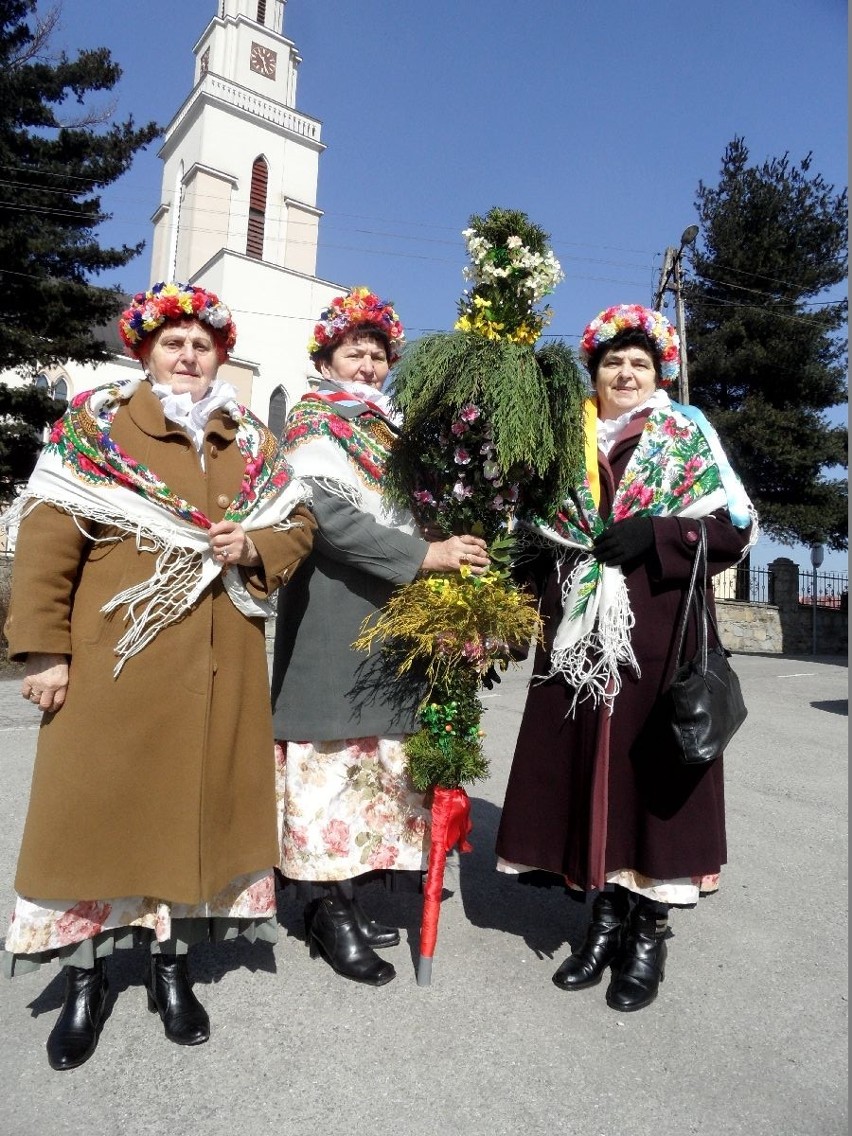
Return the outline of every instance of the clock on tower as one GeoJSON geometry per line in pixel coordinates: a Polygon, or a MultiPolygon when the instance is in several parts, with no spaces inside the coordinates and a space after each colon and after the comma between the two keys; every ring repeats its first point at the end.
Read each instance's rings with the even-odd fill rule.
{"type": "Polygon", "coordinates": [[[253,41],[251,46],[250,61],[250,69],[267,78],[275,79],[277,55],[274,51],[253,41]]]}

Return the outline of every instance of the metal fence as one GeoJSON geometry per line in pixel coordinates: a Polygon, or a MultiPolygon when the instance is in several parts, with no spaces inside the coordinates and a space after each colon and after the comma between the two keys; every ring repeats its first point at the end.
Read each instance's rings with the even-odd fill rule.
{"type": "Polygon", "coordinates": [[[824,573],[800,572],[799,577],[799,603],[810,605],[814,603],[814,590],[816,606],[839,610],[847,610],[848,600],[848,579],[846,575],[824,573]]]}
{"type": "Polygon", "coordinates": [[[717,599],[728,600],[739,600],[743,602],[768,604],[773,602],[771,595],[772,581],[770,571],[766,568],[753,568],[738,567],[729,570],[713,578],[714,595],[717,599]]]}
{"type": "MultiPolygon", "coordinates": [[[[728,570],[714,578],[714,592],[717,599],[728,600],[737,600],[754,604],[774,604],[773,571],[769,568],[747,568],[741,567],[728,570]]],[[[848,600],[848,578],[846,574],[832,573],[816,573],[816,606],[846,611],[848,600]]],[[[814,574],[806,569],[799,569],[799,602],[810,606],[813,602],[814,588],[814,574]]]]}

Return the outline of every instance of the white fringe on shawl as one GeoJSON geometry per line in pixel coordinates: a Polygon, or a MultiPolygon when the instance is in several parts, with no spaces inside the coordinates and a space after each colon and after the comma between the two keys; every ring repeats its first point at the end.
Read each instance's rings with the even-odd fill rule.
{"type": "MultiPolygon", "coordinates": [[[[591,697],[594,703],[604,702],[612,710],[613,702],[621,687],[619,667],[628,666],[639,676],[641,672],[632,647],[630,632],[636,620],[630,606],[625,578],[620,567],[601,565],[601,581],[590,596],[584,612],[579,617],[569,618],[578,602],[583,578],[595,562],[587,548],[558,537],[550,530],[553,540],[566,548],[585,553],[561,581],[562,617],[555,633],[548,674],[535,676],[537,680],[544,681],[558,674],[575,690],[571,713],[579,700],[591,697]]],[[[727,504],[724,489],[718,489],[694,502],[675,515],[687,518],[704,517],[727,504]]],[[[567,557],[563,554],[557,558],[557,569],[561,576],[567,557]]]]}
{"type": "MultiPolygon", "coordinates": [[[[95,488],[74,475],[55,452],[43,451],[26,488],[10,509],[0,517],[0,526],[9,528],[20,523],[39,503],[47,503],[73,516],[84,536],[96,542],[123,539],[124,535],[134,535],[139,551],[158,553],[153,576],[115,595],[101,609],[106,615],[126,605],[124,620],[129,626],[114,649],[118,659],[113,674],[117,678],[127,660],[147,646],[160,631],[186,614],[213,580],[222,573],[223,567],[214,557],[206,531],[165,511],[139,494],[118,484],[95,488]],[[87,531],[80,521],[109,526],[123,535],[98,538],[87,531]]],[[[310,502],[310,489],[294,478],[277,496],[272,497],[240,522],[247,533],[268,526],[281,531],[301,524],[286,520],[296,505],[310,502]]],[[[270,603],[251,596],[239,571],[224,572],[223,585],[235,608],[248,618],[267,618],[274,612],[270,603]]]]}
{"type": "MultiPolygon", "coordinates": [[[[641,672],[631,644],[631,631],[636,619],[630,607],[626,582],[620,567],[601,565],[600,583],[589,595],[585,610],[578,616],[571,615],[588,590],[583,581],[595,562],[590,551],[590,540],[583,543],[562,536],[548,526],[531,527],[520,521],[524,543],[546,547],[559,546],[565,551],[557,552],[557,570],[560,577],[563,614],[555,634],[548,673],[534,676],[536,681],[545,681],[559,674],[575,692],[568,714],[572,713],[579,701],[591,698],[595,705],[602,702],[612,711],[614,700],[621,688],[620,666],[630,667],[638,676],[641,672]],[[569,550],[582,554],[562,579],[569,550]]],[[[705,517],[719,508],[727,508],[735,525],[741,528],[751,524],[749,541],[740,558],[744,558],[757,541],[759,533],[757,514],[738,477],[732,470],[716,433],[705,417],[694,408],[685,408],[667,398],[652,397],[653,408],[668,409],[693,423],[707,440],[723,481],[722,487],[700,497],[685,507],[656,515],[689,518],[705,517]]],[[[648,406],[647,402],[634,410],[634,415],[648,406]]]]}
{"type": "MultiPolygon", "coordinates": [[[[326,437],[310,436],[290,447],[285,447],[286,459],[299,479],[310,479],[327,492],[344,500],[356,508],[371,515],[380,525],[413,534],[416,528],[413,516],[409,510],[388,503],[380,488],[372,486],[361,473],[355,460],[349,457],[341,444],[326,437]]],[[[371,439],[371,446],[376,456],[383,448],[371,439]]],[[[344,420],[363,433],[363,427],[356,421],[344,420]]],[[[333,407],[324,406],[330,413],[334,413],[333,407]]]]}

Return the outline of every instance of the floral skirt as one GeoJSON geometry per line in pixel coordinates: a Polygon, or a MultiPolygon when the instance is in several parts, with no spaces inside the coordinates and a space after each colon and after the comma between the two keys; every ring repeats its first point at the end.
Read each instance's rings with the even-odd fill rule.
{"type": "Polygon", "coordinates": [[[18,897],[5,941],[4,969],[7,975],[27,972],[54,958],[65,965],[91,967],[96,959],[110,955],[115,947],[133,947],[147,939],[155,951],[166,943],[168,953],[183,954],[192,943],[209,940],[220,941],[240,936],[274,943],[277,938],[276,901],[273,871],[269,869],[235,878],[211,901],[195,905],[176,903],[140,896],[102,899],[39,901],[18,897]]]}
{"type": "Polygon", "coordinates": [[[290,880],[339,882],[379,870],[422,871],[427,870],[431,819],[422,794],[413,789],[408,774],[403,735],[314,742],[276,742],[275,749],[281,873],[290,880]]]}

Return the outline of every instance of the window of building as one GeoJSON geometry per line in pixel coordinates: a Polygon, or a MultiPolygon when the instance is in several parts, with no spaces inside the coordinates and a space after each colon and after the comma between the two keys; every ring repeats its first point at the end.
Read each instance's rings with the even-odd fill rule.
{"type": "Polygon", "coordinates": [[[266,11],[266,0],[258,0],[257,7],[257,22],[262,25],[265,25],[266,11]]]}
{"type": "Polygon", "coordinates": [[[267,199],[268,169],[265,159],[258,157],[253,164],[251,183],[246,254],[256,259],[262,259],[263,252],[265,216],[267,199]]]}
{"type": "Polygon", "coordinates": [[[283,428],[287,413],[288,403],[287,395],[283,387],[279,386],[272,394],[269,405],[268,424],[270,429],[276,438],[280,438],[283,428]]]}
{"type": "Polygon", "coordinates": [[[36,389],[41,391],[50,397],[54,402],[63,404],[67,403],[68,397],[68,385],[66,380],[61,376],[53,381],[45,373],[41,373],[34,379],[34,385],[36,389]]]}

